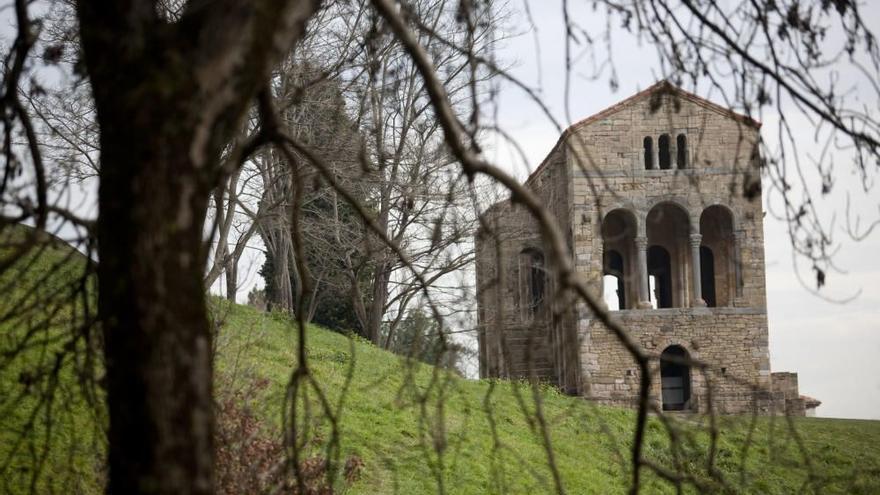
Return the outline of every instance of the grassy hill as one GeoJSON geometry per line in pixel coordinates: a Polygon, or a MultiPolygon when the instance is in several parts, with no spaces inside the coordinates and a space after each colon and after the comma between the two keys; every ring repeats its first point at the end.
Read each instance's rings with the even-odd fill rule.
{"type": "MultiPolygon", "coordinates": [[[[553,493],[558,482],[568,494],[625,493],[631,480],[630,453],[635,416],[632,411],[591,405],[546,387],[535,388],[520,382],[466,380],[453,374],[395,356],[362,341],[316,327],[307,328],[306,357],[312,376],[336,416],[340,437],[337,449],[340,462],[357,458],[362,466],[357,481],[337,485],[350,494],[402,493],[411,494],[444,492],[454,494],[513,493],[553,493]],[[539,403],[544,426],[535,411],[539,403]],[[556,474],[549,468],[551,451],[556,474]]],[[[802,418],[795,419],[719,417],[719,434],[712,470],[708,466],[710,438],[707,417],[675,417],[672,425],[680,442],[672,450],[665,425],[657,418],[651,418],[644,449],[650,461],[669,470],[676,466],[707,489],[720,489],[724,483],[743,493],[880,493],[880,422],[802,418]]],[[[100,484],[101,425],[103,414],[82,397],[83,386],[74,361],[65,361],[56,384],[62,398],[47,412],[27,375],[52,362],[64,339],[48,339],[45,346],[31,346],[17,357],[0,361],[0,491],[25,494],[33,486],[37,493],[98,493],[100,484]],[[39,477],[32,476],[36,464],[42,464],[39,477]]],[[[218,322],[217,356],[218,390],[241,401],[261,421],[261,436],[278,437],[291,410],[287,387],[297,363],[297,329],[288,319],[215,300],[212,307],[218,322]]],[[[33,258],[32,268],[0,277],[2,315],[10,315],[35,287],[37,300],[47,302],[52,289],[62,289],[77,280],[73,272],[55,272],[49,281],[39,277],[68,262],[61,247],[33,258]]],[[[297,428],[308,439],[303,448],[304,457],[319,458],[332,448],[331,423],[322,412],[317,389],[304,386],[297,395],[297,428]]],[[[33,322],[20,318],[0,318],[0,355],[6,356],[33,322]]],[[[44,326],[46,334],[60,336],[71,330],[68,307],[44,326]]],[[[646,472],[644,493],[675,493],[674,485],[646,472]]]]}

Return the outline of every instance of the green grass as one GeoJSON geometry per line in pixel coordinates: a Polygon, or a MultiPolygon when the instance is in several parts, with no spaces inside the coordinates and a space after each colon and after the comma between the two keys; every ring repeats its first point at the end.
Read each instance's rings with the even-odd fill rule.
{"type": "MultiPolygon", "coordinates": [[[[437,493],[440,486],[451,494],[516,493],[552,493],[556,488],[549,460],[551,450],[559,480],[567,494],[625,493],[631,480],[630,453],[635,422],[634,411],[592,405],[549,388],[519,382],[470,380],[392,355],[365,342],[312,326],[306,332],[307,365],[338,419],[340,462],[357,455],[363,462],[361,477],[352,485],[337,484],[348,494],[437,493]],[[550,441],[545,443],[535,406],[539,403],[550,441]]],[[[758,418],[752,429],[750,417],[719,417],[720,432],[711,471],[708,465],[710,443],[706,418],[680,418],[673,425],[680,439],[678,453],[674,456],[665,427],[656,417],[649,421],[644,448],[647,459],[670,470],[677,465],[691,478],[711,489],[720,489],[722,480],[737,492],[763,494],[808,493],[880,493],[880,422],[799,418],[790,423],[782,418],[758,418]]],[[[50,364],[61,343],[52,339],[48,347],[36,345],[14,359],[0,362],[0,462],[3,493],[28,493],[32,483],[37,493],[100,493],[101,413],[86,403],[72,362],[66,362],[58,381],[61,392],[49,421],[39,421],[22,436],[30,411],[44,411],[36,393],[24,393],[23,375],[50,364]],[[41,458],[40,477],[32,476],[41,458]]],[[[267,383],[249,403],[265,424],[267,434],[281,435],[284,410],[290,411],[287,388],[298,362],[297,327],[286,318],[212,300],[213,313],[220,323],[217,344],[218,388],[246,387],[255,382],[267,383]]],[[[6,291],[0,307],[10,315],[23,298],[37,297],[49,302],[52,288],[64,288],[76,280],[75,271],[59,271],[50,281],[22,284],[65,263],[63,248],[33,258],[32,269],[0,278],[6,291]],[[33,296],[24,288],[37,286],[33,296]]],[[[315,388],[300,387],[297,403],[298,432],[307,429],[305,455],[324,455],[331,438],[329,422],[322,412],[315,388]],[[309,420],[301,419],[307,403],[309,420]]],[[[33,324],[19,318],[0,321],[0,352],[7,352],[33,324]]],[[[72,308],[65,308],[43,329],[46,336],[70,334],[72,308]]],[[[643,469],[644,493],[675,493],[674,486],[643,469]]]]}
{"type": "MultiPolygon", "coordinates": [[[[342,458],[355,454],[365,461],[364,477],[351,488],[350,493],[436,493],[441,482],[447,493],[549,493],[555,486],[540,428],[534,423],[537,396],[550,434],[550,443],[563,488],[569,493],[625,493],[631,480],[630,456],[635,418],[633,411],[591,405],[543,386],[537,391],[527,384],[468,380],[413,363],[361,341],[311,326],[307,333],[308,365],[335,406],[349,373],[352,377],[340,412],[342,458]],[[446,439],[442,457],[436,454],[437,437],[446,439]],[[427,402],[417,400],[430,388],[427,402]]],[[[757,418],[743,463],[743,452],[752,417],[719,417],[720,435],[714,462],[718,472],[713,478],[707,467],[709,440],[707,418],[679,418],[673,427],[679,430],[682,468],[710,488],[720,488],[719,478],[742,493],[880,493],[880,422],[805,418],[757,418]]],[[[238,379],[267,379],[271,384],[260,400],[262,415],[275,427],[280,427],[286,387],[296,362],[297,332],[289,322],[243,306],[226,307],[227,317],[219,340],[221,374],[235,373],[238,379]]],[[[648,458],[671,469],[675,465],[666,430],[659,420],[651,418],[644,447],[648,458]]],[[[675,493],[674,486],[646,472],[646,493],[675,493]]],[[[325,441],[329,431],[325,420],[318,428],[325,441]]]]}
{"type": "MultiPolygon", "coordinates": [[[[89,359],[81,329],[84,304],[93,302],[82,298],[81,282],[86,260],[80,253],[52,239],[43,239],[36,247],[25,253],[0,276],[0,493],[98,493],[101,489],[101,470],[104,439],[100,390],[84,376],[95,376],[96,359],[89,359]],[[92,406],[85,398],[92,394],[92,406]]],[[[20,240],[26,230],[6,230],[2,232],[3,243],[0,248],[0,263],[16,252],[8,246],[20,240]]]]}

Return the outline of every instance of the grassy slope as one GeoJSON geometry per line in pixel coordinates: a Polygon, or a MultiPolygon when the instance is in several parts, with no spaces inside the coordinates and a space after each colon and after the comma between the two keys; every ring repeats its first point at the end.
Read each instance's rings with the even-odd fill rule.
{"type": "MultiPolygon", "coordinates": [[[[539,431],[530,429],[523,410],[533,416],[534,402],[531,388],[524,384],[467,380],[447,375],[433,375],[433,368],[415,365],[370,345],[318,328],[308,329],[308,362],[332,399],[337,399],[353,362],[354,370],[341,415],[343,457],[355,453],[365,460],[364,478],[352,487],[352,493],[435,493],[441,481],[448,493],[490,493],[502,486],[511,493],[543,493],[552,491],[554,484],[539,431]],[[439,461],[433,450],[438,413],[436,393],[422,409],[414,398],[433,378],[444,391],[442,423],[448,446],[439,461]],[[493,421],[501,448],[493,448],[493,421]]],[[[828,493],[880,493],[880,422],[801,418],[793,421],[796,437],[785,419],[758,418],[745,464],[745,484],[741,484],[742,451],[751,418],[720,418],[722,425],[716,463],[723,477],[745,493],[800,493],[810,478],[796,436],[803,442],[815,475],[807,490],[828,493]]],[[[628,457],[635,417],[631,411],[589,405],[579,399],[563,396],[548,388],[539,392],[551,435],[554,455],[563,487],[570,493],[624,493],[629,481],[628,457]]],[[[295,363],[296,333],[291,324],[245,307],[230,307],[219,343],[221,373],[269,379],[262,412],[278,427],[286,382],[295,363]]],[[[681,420],[684,449],[681,458],[688,471],[705,480],[708,438],[699,418],[681,420]]],[[[673,462],[662,424],[652,419],[645,448],[650,458],[669,467],[673,462]]],[[[650,492],[674,492],[671,486],[649,475],[650,492]]]]}
{"type": "MultiPolygon", "coordinates": [[[[14,265],[0,275],[0,493],[97,493],[101,490],[100,469],[104,438],[99,419],[100,410],[89,406],[84,398],[83,390],[96,390],[77,378],[74,370],[86,368],[82,340],[71,345],[70,337],[77,329],[81,320],[72,316],[82,314],[82,300],[72,303],[71,296],[83,272],[85,258],[76,251],[52,241],[27,253],[14,265]],[[76,355],[78,364],[72,361],[76,355]]],[[[26,231],[6,230],[3,234],[3,245],[20,237],[26,231]]],[[[7,248],[0,248],[0,260],[13,251],[7,248]]]]}
{"type": "MultiPolygon", "coordinates": [[[[534,418],[535,397],[539,397],[551,436],[552,449],[561,482],[567,493],[623,493],[630,479],[628,456],[635,416],[631,411],[592,406],[547,388],[535,391],[523,383],[471,381],[414,364],[369,345],[313,326],[307,332],[308,361],[316,379],[336,405],[347,376],[352,373],[340,416],[342,459],[355,454],[365,461],[361,479],[350,488],[349,493],[436,493],[440,482],[447,493],[545,493],[553,491],[554,482],[539,428],[524,418],[534,418]],[[443,456],[434,455],[436,443],[445,444],[443,456]],[[427,401],[416,399],[430,389],[427,401]]],[[[880,493],[880,422],[813,419],[795,419],[795,428],[809,455],[815,476],[811,482],[802,456],[784,419],[759,418],[745,464],[745,484],[740,484],[742,446],[748,431],[748,418],[721,418],[722,432],[716,457],[719,474],[746,493],[786,493],[817,491],[824,493],[880,493]]],[[[280,430],[286,383],[296,362],[296,330],[289,322],[245,307],[216,304],[216,312],[223,322],[218,341],[218,370],[223,384],[245,385],[257,379],[268,383],[255,402],[257,411],[273,429],[280,430]]],[[[80,397],[72,372],[61,373],[59,401],[53,406],[53,424],[41,478],[35,485],[37,493],[99,493],[98,459],[102,448],[91,410],[80,397]]],[[[11,361],[0,360],[0,441],[1,493],[27,493],[35,459],[39,459],[47,426],[40,420],[13,456],[10,454],[30,413],[39,403],[34,393],[22,395],[21,375],[54,356],[36,348],[11,361]]],[[[46,302],[51,288],[64,286],[76,278],[73,272],[59,272],[51,282],[37,279],[60,263],[65,250],[56,250],[37,258],[29,271],[0,277],[2,315],[11,314],[34,285],[46,302]]],[[[707,435],[696,419],[681,425],[683,450],[679,460],[694,476],[706,481],[707,435]]],[[[648,457],[669,467],[673,461],[661,423],[651,420],[645,447],[648,457]]],[[[26,324],[21,320],[1,320],[0,325],[0,351],[9,350],[26,324]]],[[[316,454],[328,438],[326,422],[310,421],[312,437],[318,436],[309,448],[316,454]]],[[[669,485],[649,475],[647,493],[675,492],[669,485]]],[[[60,333],[69,326],[62,311],[52,323],[60,333]]]]}

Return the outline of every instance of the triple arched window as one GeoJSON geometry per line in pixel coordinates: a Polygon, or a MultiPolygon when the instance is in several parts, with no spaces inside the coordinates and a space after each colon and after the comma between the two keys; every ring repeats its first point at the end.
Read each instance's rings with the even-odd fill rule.
{"type": "Polygon", "coordinates": [[[676,136],[674,144],[669,134],[662,134],[657,139],[657,145],[655,150],[653,138],[649,136],[644,137],[643,142],[643,161],[646,170],[658,169],[665,170],[674,168],[679,169],[683,169],[688,168],[689,155],[688,150],[687,137],[683,132],[676,136]]]}

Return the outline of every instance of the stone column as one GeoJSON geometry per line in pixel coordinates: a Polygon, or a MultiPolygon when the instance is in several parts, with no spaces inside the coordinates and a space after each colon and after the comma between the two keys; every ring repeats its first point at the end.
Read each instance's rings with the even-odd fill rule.
{"type": "Polygon", "coordinates": [[[652,146],[651,169],[653,170],[659,168],[659,141],[654,141],[654,145],[652,146]]]}
{"type": "MultiPolygon", "coordinates": [[[[601,296],[599,301],[606,310],[608,305],[605,302],[605,295],[604,282],[605,270],[604,247],[604,240],[601,240],[598,244],[598,246],[596,254],[598,258],[599,262],[599,269],[600,275],[598,283],[598,292],[601,296]]],[[[624,307],[619,309],[625,309],[624,307]]]]}
{"type": "Polygon", "coordinates": [[[744,236],[744,232],[740,230],[734,232],[732,241],[733,243],[733,253],[734,277],[735,297],[740,299],[743,295],[743,276],[742,271],[741,248],[744,236]]]}
{"type": "Polygon", "coordinates": [[[690,234],[691,257],[692,261],[692,271],[693,307],[705,307],[706,303],[702,298],[700,248],[702,238],[701,234],[695,233],[690,234]]]}
{"type": "Polygon", "coordinates": [[[652,306],[649,300],[648,294],[649,290],[649,283],[647,265],[647,248],[648,242],[646,236],[636,236],[635,242],[637,253],[639,270],[638,275],[638,290],[639,300],[637,306],[640,309],[650,309],[652,306]]]}
{"type": "Polygon", "coordinates": [[[670,145],[669,149],[670,155],[670,169],[678,169],[677,156],[677,145],[675,137],[675,133],[670,136],[670,145]]]}

